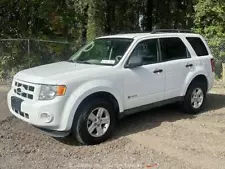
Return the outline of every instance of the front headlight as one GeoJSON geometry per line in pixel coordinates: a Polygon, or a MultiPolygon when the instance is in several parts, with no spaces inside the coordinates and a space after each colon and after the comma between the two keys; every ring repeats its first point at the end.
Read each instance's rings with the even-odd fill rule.
{"type": "Polygon", "coordinates": [[[65,95],[66,90],[66,86],[62,85],[58,86],[46,85],[41,85],[41,88],[39,96],[39,100],[51,100],[55,98],[57,96],[61,96],[65,95]]]}

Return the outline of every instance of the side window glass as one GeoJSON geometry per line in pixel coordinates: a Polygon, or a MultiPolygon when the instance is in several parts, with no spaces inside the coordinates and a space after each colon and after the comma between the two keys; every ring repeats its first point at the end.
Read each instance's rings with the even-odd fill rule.
{"type": "Polygon", "coordinates": [[[193,48],[198,56],[204,56],[209,55],[209,54],[206,47],[200,38],[196,37],[188,37],[186,38],[193,48]]]}
{"type": "Polygon", "coordinates": [[[160,42],[162,57],[162,61],[166,61],[180,59],[186,58],[190,57],[190,55],[186,47],[180,38],[162,38],[161,37],[160,42]]]}
{"type": "Polygon", "coordinates": [[[150,39],[141,42],[137,45],[131,54],[131,55],[129,59],[128,64],[142,63],[144,65],[155,63],[159,60],[157,58],[158,54],[157,46],[158,44],[157,39],[150,39]]]}

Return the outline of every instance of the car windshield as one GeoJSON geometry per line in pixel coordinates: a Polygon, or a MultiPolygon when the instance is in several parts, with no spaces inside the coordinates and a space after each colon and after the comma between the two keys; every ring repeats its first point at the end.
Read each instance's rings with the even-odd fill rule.
{"type": "Polygon", "coordinates": [[[116,65],[121,59],[133,41],[133,39],[121,38],[103,38],[101,39],[96,39],[83,47],[70,58],[69,61],[72,62],[87,64],[107,65],[116,65]]]}

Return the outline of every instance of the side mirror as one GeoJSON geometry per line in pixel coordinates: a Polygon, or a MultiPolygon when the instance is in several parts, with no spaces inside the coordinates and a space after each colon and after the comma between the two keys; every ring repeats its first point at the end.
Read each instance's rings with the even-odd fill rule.
{"type": "Polygon", "coordinates": [[[143,65],[143,61],[142,63],[143,59],[143,58],[139,56],[140,57],[131,57],[129,61],[125,66],[125,68],[134,68],[139,67],[143,65]]]}
{"type": "Polygon", "coordinates": [[[130,68],[130,69],[142,66],[144,64],[140,63],[129,63],[131,64],[127,64],[126,63],[125,68],[130,68]]]}

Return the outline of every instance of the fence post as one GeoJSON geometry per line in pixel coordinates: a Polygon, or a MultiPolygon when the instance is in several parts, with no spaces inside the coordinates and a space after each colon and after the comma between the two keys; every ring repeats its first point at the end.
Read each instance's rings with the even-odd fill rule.
{"type": "MultiPolygon", "coordinates": [[[[28,39],[28,57],[30,61],[30,39],[28,39]]],[[[30,67],[31,67],[30,63],[29,66],[30,67]]]]}
{"type": "Polygon", "coordinates": [[[222,75],[223,83],[225,83],[225,63],[222,63],[222,75]]]}

